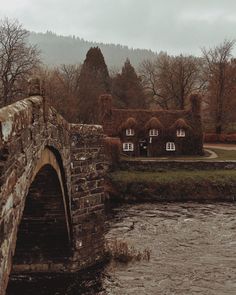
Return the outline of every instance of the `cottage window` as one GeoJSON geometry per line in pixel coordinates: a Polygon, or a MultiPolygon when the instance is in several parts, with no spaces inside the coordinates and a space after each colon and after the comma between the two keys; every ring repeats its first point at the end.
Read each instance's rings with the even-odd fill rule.
{"type": "Polygon", "coordinates": [[[156,129],[150,129],[149,132],[149,136],[158,136],[159,135],[159,131],[156,129]]]}
{"type": "Polygon", "coordinates": [[[166,145],[166,151],[175,151],[176,150],[175,145],[175,143],[173,142],[167,142],[166,145]]]}
{"type": "Polygon", "coordinates": [[[177,136],[178,137],[185,137],[185,130],[181,128],[179,130],[178,128],[176,134],[177,136]]]}
{"type": "Polygon", "coordinates": [[[134,144],[132,143],[123,143],[123,151],[134,151],[134,144]]]}
{"type": "Polygon", "coordinates": [[[134,136],[134,129],[126,129],[126,136],[134,136]]]}

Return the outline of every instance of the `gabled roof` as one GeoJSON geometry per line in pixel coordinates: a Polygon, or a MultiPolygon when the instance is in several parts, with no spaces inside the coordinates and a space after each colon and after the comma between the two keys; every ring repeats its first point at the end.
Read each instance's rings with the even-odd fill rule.
{"type": "Polygon", "coordinates": [[[187,130],[188,129],[192,129],[192,127],[187,123],[185,119],[181,118],[179,118],[179,119],[175,121],[173,125],[171,125],[170,129],[173,130],[179,129],[183,129],[187,130]]]}
{"type": "Polygon", "coordinates": [[[150,129],[154,129],[163,130],[164,128],[163,124],[159,121],[159,119],[155,117],[151,117],[147,123],[145,125],[145,129],[149,130],[150,129]]]}
{"type": "Polygon", "coordinates": [[[132,118],[134,117],[128,117],[130,118],[126,118],[128,119],[120,125],[119,129],[122,130],[131,128],[135,128],[137,126],[137,122],[136,119],[132,118]]]}

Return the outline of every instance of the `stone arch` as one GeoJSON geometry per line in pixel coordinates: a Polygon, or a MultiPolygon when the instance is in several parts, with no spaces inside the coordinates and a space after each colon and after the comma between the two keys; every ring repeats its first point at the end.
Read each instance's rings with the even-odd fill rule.
{"type": "MultiPolygon", "coordinates": [[[[66,174],[66,170],[64,167],[63,159],[62,158],[60,153],[55,147],[51,146],[46,146],[46,149],[52,152],[54,156],[56,159],[57,166],[59,169],[60,173],[60,179],[61,185],[63,188],[65,198],[64,198],[67,211],[69,229],[71,229],[72,225],[71,218],[71,198],[70,200],[68,189],[69,175],[66,174]]],[[[72,240],[72,230],[70,239],[72,240]]]]}
{"type": "Polygon", "coordinates": [[[68,197],[62,163],[59,159],[60,154],[55,154],[52,148],[46,147],[43,151],[39,160],[38,160],[29,183],[31,183],[25,200],[24,208],[17,233],[16,246],[13,261],[13,272],[36,271],[51,271],[52,265],[55,271],[58,264],[66,262],[71,253],[71,245],[72,235],[70,217],[70,211],[68,197]]]}

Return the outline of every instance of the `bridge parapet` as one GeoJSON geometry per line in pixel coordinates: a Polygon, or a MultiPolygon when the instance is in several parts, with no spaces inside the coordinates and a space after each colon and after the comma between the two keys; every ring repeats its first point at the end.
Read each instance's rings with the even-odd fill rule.
{"type": "MultiPolygon", "coordinates": [[[[0,109],[0,294],[4,294],[12,266],[12,261],[14,253],[17,248],[17,234],[19,226],[24,218],[24,209],[31,192],[31,186],[39,171],[46,165],[50,165],[56,171],[61,187],[65,209],[65,218],[71,242],[71,254],[67,261],[62,263],[52,263],[52,261],[42,261],[36,264],[17,262],[12,270],[21,272],[44,271],[67,271],[72,272],[94,263],[102,258],[104,249],[103,228],[104,219],[103,212],[104,195],[103,178],[106,168],[104,162],[103,131],[101,126],[89,125],[69,124],[53,107],[49,106],[41,96],[33,96],[16,103],[0,109]]],[[[46,188],[39,188],[39,193],[35,195],[40,197],[40,190],[47,194],[46,188]]]]}
{"type": "Polygon", "coordinates": [[[1,134],[1,145],[9,142],[21,132],[28,127],[32,125],[35,121],[40,122],[40,119],[43,119],[43,97],[32,97],[30,98],[16,102],[15,104],[7,106],[1,109],[0,110],[1,134]]]}
{"type": "Polygon", "coordinates": [[[46,146],[51,146],[57,148],[61,155],[65,163],[63,168],[70,170],[68,166],[70,166],[70,145],[69,140],[70,136],[69,132],[70,126],[53,108],[48,108],[47,113],[45,110],[45,103],[42,97],[37,96],[25,99],[14,104],[0,109],[0,131],[1,136],[0,145],[0,183],[2,184],[1,189],[0,208],[4,201],[4,197],[16,184],[24,172],[29,171],[26,175],[27,183],[31,178],[32,170],[36,167],[36,163],[41,157],[42,152],[46,146]],[[10,177],[11,181],[6,181],[10,177]],[[9,183],[12,185],[9,187],[9,183]]]}

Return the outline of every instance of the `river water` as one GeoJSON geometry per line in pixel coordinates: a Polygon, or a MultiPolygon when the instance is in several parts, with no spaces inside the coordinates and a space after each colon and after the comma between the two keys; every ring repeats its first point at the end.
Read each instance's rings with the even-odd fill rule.
{"type": "Polygon", "coordinates": [[[151,204],[125,205],[115,209],[112,215],[108,214],[106,240],[116,239],[124,241],[129,245],[142,252],[147,248],[150,252],[150,260],[133,261],[127,264],[114,261],[107,265],[78,275],[46,278],[12,278],[7,295],[73,295],[78,294],[123,295],[127,294],[131,295],[148,294],[173,295],[177,294],[186,295],[192,294],[215,295],[236,294],[236,204],[232,203],[200,204],[196,203],[159,203],[151,204]]]}

